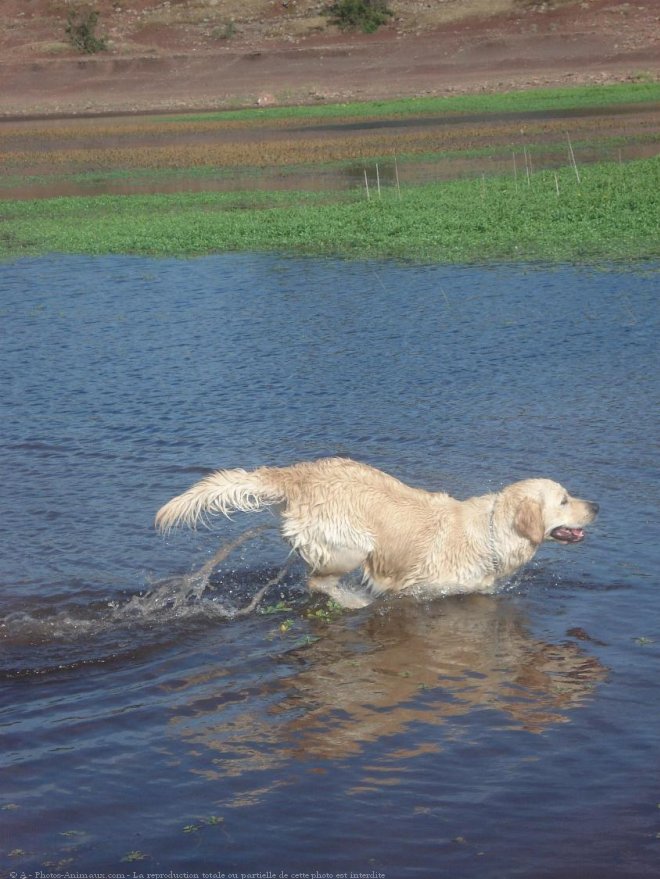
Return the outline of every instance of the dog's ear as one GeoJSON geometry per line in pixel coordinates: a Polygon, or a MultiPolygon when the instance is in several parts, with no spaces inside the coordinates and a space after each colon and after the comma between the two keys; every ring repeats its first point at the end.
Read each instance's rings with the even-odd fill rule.
{"type": "Polygon", "coordinates": [[[538,502],[529,498],[524,498],[521,502],[516,511],[514,522],[514,526],[519,534],[535,544],[539,544],[543,542],[545,534],[545,527],[541,507],[538,502]]]}

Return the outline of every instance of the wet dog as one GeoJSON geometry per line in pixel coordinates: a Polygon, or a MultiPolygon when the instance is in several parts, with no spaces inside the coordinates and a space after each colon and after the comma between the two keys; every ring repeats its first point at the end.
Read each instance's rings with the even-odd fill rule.
{"type": "Polygon", "coordinates": [[[488,592],[532,558],[544,540],[566,545],[583,541],[584,527],[595,519],[599,505],[570,496],[562,486],[546,478],[533,478],[514,483],[499,491],[460,501],[444,493],[414,488],[373,467],[344,458],[330,458],[283,467],[264,467],[251,471],[241,469],[221,470],[213,473],[164,505],[156,515],[156,526],[165,531],[180,524],[196,528],[214,514],[228,515],[234,511],[258,511],[271,507],[280,515],[282,536],[309,566],[309,588],[323,592],[346,606],[363,606],[369,599],[339,586],[340,577],[360,567],[372,594],[422,587],[442,593],[488,592]]]}

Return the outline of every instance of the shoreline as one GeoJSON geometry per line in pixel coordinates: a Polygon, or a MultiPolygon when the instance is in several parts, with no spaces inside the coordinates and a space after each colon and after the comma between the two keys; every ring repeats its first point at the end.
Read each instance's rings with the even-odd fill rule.
{"type": "MultiPolygon", "coordinates": [[[[71,78],[80,69],[76,60],[51,69],[48,64],[38,71],[15,70],[0,61],[0,81],[6,83],[5,99],[0,95],[0,123],[39,121],[77,118],[86,119],[212,112],[279,107],[283,108],[421,98],[440,98],[479,94],[488,95],[504,92],[660,81],[660,59],[656,69],[650,63],[637,70],[629,63],[597,66],[581,70],[545,71],[501,71],[497,76],[472,74],[469,80],[463,73],[455,73],[453,78],[446,77],[441,87],[424,87],[417,81],[407,87],[392,88],[336,86],[318,91],[308,84],[298,85],[279,80],[277,93],[266,92],[254,82],[243,87],[236,85],[218,98],[193,88],[186,96],[174,99],[158,97],[151,93],[157,64],[152,73],[135,77],[132,84],[144,96],[137,98],[124,77],[114,87],[130,93],[117,98],[106,85],[108,76],[102,68],[92,69],[74,98],[42,92],[42,77],[71,78]],[[21,98],[7,99],[6,93],[20,93],[21,98]]],[[[164,81],[160,79],[156,87],[165,89],[179,78],[180,71],[176,63],[168,63],[164,81]]],[[[191,65],[202,68],[198,59],[183,62],[189,73],[191,65]]],[[[265,70],[264,83],[270,79],[271,70],[265,70]]],[[[269,61],[277,62],[275,53],[269,61]]],[[[143,59],[152,65],[154,59],[143,59]]]]}

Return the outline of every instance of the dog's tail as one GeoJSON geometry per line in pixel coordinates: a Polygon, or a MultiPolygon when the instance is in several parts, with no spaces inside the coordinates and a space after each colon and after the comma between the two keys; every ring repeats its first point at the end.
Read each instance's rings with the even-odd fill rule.
{"type": "Polygon", "coordinates": [[[209,516],[220,514],[227,516],[233,511],[260,511],[266,507],[284,501],[284,496],[278,487],[274,471],[266,467],[251,472],[241,469],[223,470],[213,473],[167,503],[158,511],[155,521],[156,527],[163,531],[167,531],[176,526],[185,525],[194,528],[198,525],[207,525],[209,516]]]}

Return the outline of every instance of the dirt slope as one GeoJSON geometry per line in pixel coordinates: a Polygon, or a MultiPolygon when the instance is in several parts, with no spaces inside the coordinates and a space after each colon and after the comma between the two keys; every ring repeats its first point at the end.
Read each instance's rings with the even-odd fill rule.
{"type": "Polygon", "coordinates": [[[0,34],[0,116],[196,108],[329,101],[584,82],[603,82],[660,77],[660,3],[656,0],[637,0],[631,3],[608,0],[424,0],[391,0],[392,23],[371,35],[344,32],[329,23],[319,0],[98,0],[94,5],[100,14],[97,33],[108,40],[108,51],[82,56],[69,45],[64,30],[68,10],[80,6],[83,0],[3,0],[3,25],[0,34]]]}

